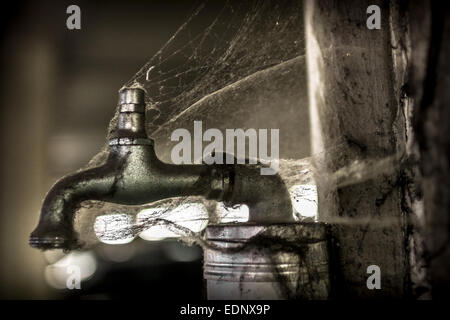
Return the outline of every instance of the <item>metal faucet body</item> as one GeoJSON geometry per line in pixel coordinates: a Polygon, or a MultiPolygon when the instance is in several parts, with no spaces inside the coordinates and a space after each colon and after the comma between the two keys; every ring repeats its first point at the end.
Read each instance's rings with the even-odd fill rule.
{"type": "Polygon", "coordinates": [[[290,197],[285,185],[278,175],[260,176],[260,166],[250,165],[176,165],[161,162],[155,153],[153,140],[147,137],[145,129],[145,115],[144,90],[135,88],[122,90],[119,96],[119,110],[117,126],[109,142],[109,156],[103,165],[74,173],[64,177],[56,183],[48,193],[44,201],[38,225],[30,237],[30,246],[45,250],[58,248],[75,249],[81,246],[73,225],[75,213],[83,201],[94,200],[129,205],[141,205],[168,198],[183,196],[203,196],[208,199],[226,202],[231,205],[238,204],[247,204],[250,210],[249,221],[257,223],[293,222],[290,197]]]}

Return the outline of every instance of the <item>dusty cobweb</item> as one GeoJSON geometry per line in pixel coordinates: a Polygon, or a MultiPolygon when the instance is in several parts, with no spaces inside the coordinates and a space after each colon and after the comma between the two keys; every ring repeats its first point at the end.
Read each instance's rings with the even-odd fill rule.
{"type": "MultiPolygon", "coordinates": [[[[264,104],[277,103],[272,96],[261,97],[254,89],[269,84],[277,92],[281,92],[285,100],[293,103],[299,99],[297,89],[292,86],[293,81],[306,93],[305,50],[302,2],[292,0],[256,1],[205,1],[196,6],[176,32],[156,54],[125,83],[123,87],[140,87],[146,91],[147,135],[156,138],[156,145],[164,145],[165,141],[159,142],[160,137],[170,140],[168,134],[174,125],[184,118],[190,120],[200,115],[214,124],[222,119],[217,117],[218,110],[223,110],[238,119],[243,108],[230,106],[230,101],[241,100],[248,104],[244,107],[250,111],[258,99],[265,99],[264,104]]],[[[98,238],[107,243],[121,243],[133,239],[143,233],[163,227],[172,235],[189,242],[195,242],[207,247],[201,232],[210,223],[245,221],[245,208],[227,208],[222,204],[196,197],[184,197],[163,200],[146,205],[128,206],[90,201],[84,202],[77,215],[76,226],[87,248],[98,242],[98,238]]],[[[394,156],[384,159],[365,159],[347,164],[331,173],[317,170],[328,154],[342,152],[343,141],[337,141],[334,145],[323,152],[308,157],[280,159],[279,173],[291,193],[295,215],[298,220],[315,221],[317,214],[301,214],[304,207],[317,212],[317,199],[316,180],[328,180],[330,185],[341,186],[362,182],[380,174],[392,174],[400,157],[394,156]]],[[[103,151],[91,160],[87,167],[102,165],[108,154],[108,148],[106,144],[103,151]]],[[[117,110],[108,129],[108,135],[116,125],[117,110]]]]}

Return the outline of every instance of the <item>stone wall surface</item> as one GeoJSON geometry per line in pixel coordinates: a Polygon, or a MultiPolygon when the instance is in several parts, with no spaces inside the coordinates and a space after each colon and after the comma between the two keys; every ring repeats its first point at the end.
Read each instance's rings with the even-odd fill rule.
{"type": "Polygon", "coordinates": [[[395,73],[392,55],[391,32],[389,17],[390,7],[386,1],[321,1],[307,1],[305,9],[310,110],[312,124],[312,152],[326,155],[317,163],[323,173],[318,179],[320,220],[333,224],[335,245],[334,259],[336,268],[333,272],[336,295],[343,297],[374,298],[403,296],[408,290],[409,276],[409,265],[406,230],[407,222],[402,206],[402,189],[399,183],[400,169],[383,168],[370,179],[344,185],[334,184],[330,177],[341,168],[351,167],[365,161],[381,161],[388,158],[399,158],[405,151],[405,121],[399,103],[399,98],[392,81],[395,73]],[[367,7],[374,4],[381,8],[381,30],[369,30],[366,25],[367,7]],[[367,268],[371,265],[380,266],[382,281],[382,290],[368,290],[366,283],[368,277],[367,268]]]}

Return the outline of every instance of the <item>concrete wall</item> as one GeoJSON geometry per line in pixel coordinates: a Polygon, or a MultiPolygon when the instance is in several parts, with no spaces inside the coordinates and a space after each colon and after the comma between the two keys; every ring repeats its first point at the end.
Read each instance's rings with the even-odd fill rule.
{"type": "Polygon", "coordinates": [[[399,93],[395,91],[390,22],[390,7],[386,1],[342,1],[321,0],[306,2],[306,18],[307,56],[313,154],[322,155],[316,161],[318,171],[320,220],[331,223],[335,242],[334,258],[336,267],[333,272],[335,295],[341,298],[355,297],[364,298],[399,297],[409,292],[409,255],[407,245],[407,220],[402,205],[402,188],[400,183],[401,171],[396,167],[398,158],[405,152],[405,119],[401,111],[399,93]],[[381,30],[369,30],[366,26],[366,8],[374,3],[381,8],[381,30]],[[367,269],[372,264],[381,268],[381,290],[369,290],[366,285],[367,269]],[[363,177],[367,175],[368,179],[358,178],[358,174],[363,177]],[[360,166],[365,163],[373,165],[360,166]],[[342,179],[336,180],[338,174],[342,179]]]}
{"type": "Polygon", "coordinates": [[[315,161],[321,173],[318,177],[320,219],[331,224],[334,238],[335,294],[339,297],[358,297],[362,298],[383,297],[441,298],[448,297],[450,251],[448,247],[450,199],[450,134],[449,79],[450,67],[445,55],[449,50],[450,24],[446,18],[450,16],[449,5],[424,1],[342,1],[320,0],[307,2],[305,13],[306,19],[307,56],[313,153],[322,155],[315,161]],[[366,8],[374,3],[381,8],[381,30],[369,30],[366,26],[366,8]],[[368,290],[366,286],[366,269],[372,263],[381,268],[381,290],[368,290]]]}

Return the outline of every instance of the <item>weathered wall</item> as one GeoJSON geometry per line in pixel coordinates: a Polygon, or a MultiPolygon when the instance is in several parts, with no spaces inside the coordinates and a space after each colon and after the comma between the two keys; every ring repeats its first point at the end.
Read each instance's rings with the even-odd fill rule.
{"type": "Polygon", "coordinates": [[[307,2],[305,11],[306,19],[307,55],[313,154],[324,155],[317,163],[322,174],[318,177],[320,220],[332,223],[336,245],[335,256],[336,268],[333,272],[335,283],[334,287],[336,296],[343,298],[356,297],[362,298],[395,297],[405,296],[409,291],[409,256],[406,212],[402,208],[401,171],[396,168],[382,167],[369,179],[341,185],[333,183],[333,173],[344,167],[349,168],[365,161],[380,161],[391,158],[398,159],[405,153],[405,139],[406,123],[400,104],[400,90],[395,89],[389,8],[387,1],[342,1],[320,0],[307,2]],[[367,7],[374,4],[381,8],[381,30],[370,30],[366,27],[367,7]],[[381,290],[369,290],[366,285],[367,269],[372,264],[381,268],[381,290]]]}
{"type": "Polygon", "coordinates": [[[450,65],[445,57],[450,48],[450,6],[446,3],[422,1],[341,1],[322,0],[306,2],[306,27],[309,91],[313,152],[324,155],[317,163],[319,170],[319,203],[320,219],[331,223],[336,245],[335,252],[335,293],[342,297],[385,297],[442,298],[448,297],[450,260],[449,239],[450,187],[450,94],[448,90],[450,83],[450,65]],[[385,159],[395,154],[392,171],[385,168],[356,183],[342,185],[333,180],[336,171],[355,166],[355,160],[363,162],[369,159],[385,159]],[[366,269],[369,264],[379,265],[381,269],[382,290],[367,290],[365,285],[366,269]],[[366,8],[373,4],[380,6],[382,14],[381,30],[366,29],[366,8]]]}
{"type": "Polygon", "coordinates": [[[432,288],[431,292],[433,299],[449,298],[450,278],[449,274],[450,266],[450,227],[449,215],[450,211],[450,107],[450,65],[447,54],[450,50],[450,7],[448,2],[411,1],[409,8],[411,29],[411,59],[412,63],[409,81],[409,93],[415,102],[414,115],[414,127],[421,156],[420,167],[423,178],[422,185],[424,208],[424,216],[426,252],[425,259],[432,288]]]}

